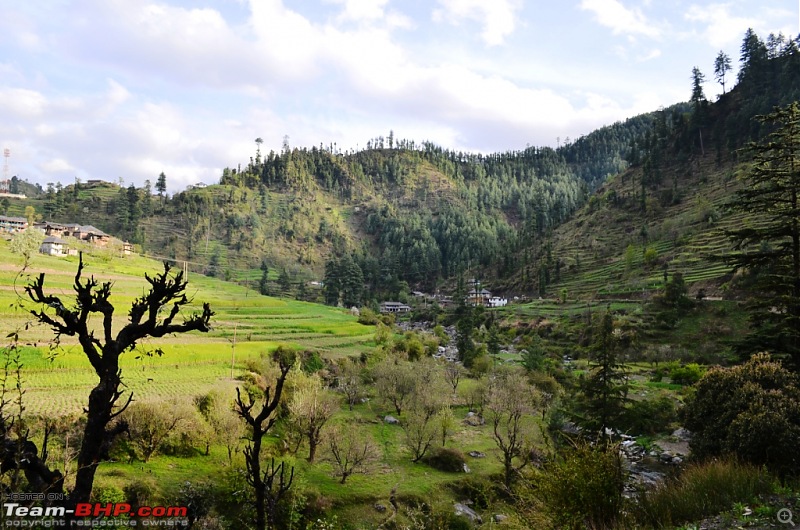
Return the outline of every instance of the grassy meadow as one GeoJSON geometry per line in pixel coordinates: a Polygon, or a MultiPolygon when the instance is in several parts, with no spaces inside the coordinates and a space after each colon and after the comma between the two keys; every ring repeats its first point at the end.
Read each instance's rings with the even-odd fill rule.
{"type": "MultiPolygon", "coordinates": [[[[284,344],[300,349],[316,350],[326,359],[355,354],[371,346],[375,329],[359,324],[347,311],[315,304],[263,296],[243,286],[191,273],[187,293],[193,301],[183,312],[190,314],[200,310],[204,301],[210,303],[215,314],[210,333],[190,333],[153,340],[138,345],[137,350],[123,355],[122,362],[124,382],[139,400],[153,400],[199,394],[213,389],[230,387],[247,359],[284,344]],[[152,355],[157,347],[164,351],[164,356],[152,355]]],[[[25,389],[25,405],[28,413],[56,416],[80,412],[96,377],[76,341],[65,336],[58,348],[52,348],[53,332],[45,326],[32,324],[32,318],[28,311],[36,307],[25,295],[24,286],[40,273],[45,273],[45,291],[68,301],[74,294],[72,290],[78,257],[53,257],[36,254],[23,272],[23,257],[9,252],[8,241],[0,240],[0,332],[5,341],[10,333],[19,332],[25,389]]],[[[114,322],[116,331],[127,322],[127,312],[133,300],[147,290],[146,274],[155,275],[163,270],[162,263],[132,255],[121,257],[106,251],[100,250],[85,256],[84,279],[93,276],[100,282],[113,282],[111,300],[116,308],[114,322]]],[[[95,317],[94,324],[99,327],[100,319],[95,317]]]]}

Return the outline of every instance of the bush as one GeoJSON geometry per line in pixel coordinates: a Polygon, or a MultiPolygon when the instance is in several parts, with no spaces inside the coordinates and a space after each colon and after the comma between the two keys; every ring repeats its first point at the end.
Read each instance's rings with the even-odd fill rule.
{"type": "Polygon", "coordinates": [[[116,504],[125,502],[126,498],[125,493],[117,487],[113,486],[98,486],[93,489],[91,497],[94,502],[103,504],[112,503],[116,504]]]}
{"type": "Polygon", "coordinates": [[[133,506],[145,506],[150,505],[155,493],[155,489],[153,485],[147,482],[141,480],[137,480],[123,487],[123,491],[125,498],[125,502],[133,506]]]}
{"type": "Polygon", "coordinates": [[[676,526],[691,521],[695,521],[731,508],[735,502],[749,502],[758,495],[770,493],[772,486],[772,477],[766,472],[754,466],[741,464],[728,460],[705,463],[689,467],[679,476],[650,491],[642,492],[633,511],[637,522],[645,526],[659,528],[676,526]]]}
{"type": "Polygon", "coordinates": [[[379,320],[378,314],[374,311],[366,307],[362,307],[359,314],[358,322],[365,325],[376,325],[379,320]]]}
{"type": "Polygon", "coordinates": [[[745,364],[727,369],[719,368],[710,369],[696,385],[696,391],[684,408],[684,426],[693,432],[691,448],[694,455],[700,458],[714,457],[732,453],[745,461],[758,466],[764,465],[782,477],[797,473],[800,469],[800,461],[797,450],[797,441],[800,437],[800,390],[797,376],[782,367],[778,362],[772,361],[768,354],[758,354],[745,364]]]}
{"type": "Polygon", "coordinates": [[[480,509],[487,509],[498,497],[498,484],[485,477],[469,476],[457,482],[450,483],[449,486],[459,498],[468,499],[472,501],[475,508],[480,509]]]}
{"type": "Polygon", "coordinates": [[[660,397],[656,399],[633,401],[629,404],[622,416],[619,426],[623,431],[639,435],[650,435],[670,430],[671,424],[677,421],[677,414],[674,401],[668,397],[660,397]]]}
{"type": "Polygon", "coordinates": [[[456,449],[442,447],[436,449],[429,455],[424,458],[424,462],[435,469],[447,472],[462,472],[466,463],[465,457],[463,453],[456,449]]]}
{"type": "Polygon", "coordinates": [[[301,353],[301,367],[304,372],[308,374],[313,374],[325,368],[325,363],[317,351],[305,351],[301,353]]]}
{"type": "Polygon", "coordinates": [[[625,480],[620,453],[617,445],[604,448],[580,444],[574,448],[568,448],[549,463],[543,471],[536,472],[536,476],[532,478],[532,484],[539,484],[533,494],[538,500],[543,510],[549,517],[553,527],[573,529],[596,528],[611,528],[619,520],[624,500],[623,491],[625,480]]]}
{"type": "Polygon", "coordinates": [[[686,365],[675,367],[670,370],[669,376],[673,384],[692,385],[698,382],[701,378],[704,372],[704,371],[697,363],[691,363],[686,365]]]}

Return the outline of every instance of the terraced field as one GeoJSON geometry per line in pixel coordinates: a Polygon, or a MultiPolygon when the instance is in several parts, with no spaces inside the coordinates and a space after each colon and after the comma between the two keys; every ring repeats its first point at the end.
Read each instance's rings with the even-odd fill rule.
{"type": "MultiPolygon", "coordinates": [[[[193,301],[184,313],[199,311],[203,302],[209,302],[216,314],[212,320],[213,329],[209,334],[194,333],[162,338],[139,345],[137,350],[124,355],[122,361],[124,382],[139,400],[156,400],[182,395],[196,395],[214,388],[232,387],[246,360],[284,344],[300,349],[317,350],[324,358],[358,354],[372,347],[374,328],[360,324],[346,311],[316,304],[262,296],[239,285],[190,273],[188,292],[193,301]],[[161,358],[151,354],[157,347],[165,351],[161,358]]],[[[57,349],[49,348],[53,333],[44,326],[32,325],[28,311],[35,306],[25,298],[23,287],[33,277],[44,272],[46,290],[67,300],[71,294],[78,259],[74,257],[64,258],[35,255],[27,270],[20,273],[22,258],[9,252],[7,240],[0,240],[0,332],[7,342],[10,333],[19,332],[26,393],[24,399],[28,413],[57,415],[80,411],[96,378],[75,340],[66,337],[57,349]]],[[[115,330],[124,325],[130,303],[147,289],[144,273],[155,274],[164,269],[160,263],[136,256],[120,257],[101,251],[85,257],[85,275],[113,283],[111,300],[117,309],[114,321],[115,330]]]]}
{"type": "MultiPolygon", "coordinates": [[[[705,288],[708,294],[720,294],[718,288],[730,277],[730,267],[715,259],[731,251],[731,244],[724,234],[725,229],[738,227],[745,223],[759,223],[759,219],[725,211],[725,206],[741,183],[734,178],[746,168],[717,167],[705,161],[702,166],[696,168],[693,176],[682,181],[683,196],[678,204],[662,207],[655,203],[648,203],[650,209],[645,216],[634,206],[620,207],[603,201],[593,210],[586,208],[556,230],[553,239],[553,255],[562,259],[561,281],[555,282],[549,288],[556,296],[565,288],[570,298],[640,298],[663,288],[665,267],[669,273],[681,272],[687,284],[695,290],[705,288]],[[655,249],[657,256],[654,262],[645,263],[644,253],[647,248],[655,249]],[[625,254],[629,245],[633,245],[633,251],[627,260],[625,254]],[[699,184],[700,174],[705,180],[699,184]]],[[[623,185],[620,175],[611,179],[600,193],[613,191],[619,197],[635,197],[637,177],[629,175],[623,185]]]]}

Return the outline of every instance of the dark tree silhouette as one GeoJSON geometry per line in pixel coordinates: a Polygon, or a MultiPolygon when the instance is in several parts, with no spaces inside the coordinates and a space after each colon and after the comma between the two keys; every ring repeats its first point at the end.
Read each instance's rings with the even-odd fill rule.
{"type": "Polygon", "coordinates": [[[151,287],[148,292],[134,301],[129,312],[129,322],[114,336],[113,329],[113,314],[115,309],[110,301],[112,282],[105,282],[100,286],[93,276],[85,281],[81,278],[84,266],[81,254],[73,287],[76,295],[72,309],[60,297],[44,293],[45,274],[41,273],[25,287],[26,294],[41,307],[30,311],[35,319],[53,329],[56,344],[64,336],[77,337],[82,349],[99,378],[97,385],[91,390],[86,410],[87,420],[79,455],[75,486],[70,496],[70,503],[88,502],[98,464],[106,457],[107,450],[116,436],[127,429],[127,424],[122,420],[109,427],[112,420],[120,415],[132,401],[132,392],[122,406],[118,403],[124,392],[120,389],[122,377],[119,361],[121,355],[135,347],[142,339],[192,331],[208,332],[212,312],[208,303],[204,303],[202,314],[195,314],[178,323],[174,322],[183,307],[191,302],[185,295],[186,282],[181,271],[174,276],[170,276],[170,266],[165,262],[163,272],[154,276],[144,275],[151,287]],[[102,316],[101,337],[96,336],[88,320],[94,313],[102,316]],[[166,316],[162,316],[162,310],[171,306],[166,316]]]}
{"type": "Polygon", "coordinates": [[[291,486],[295,469],[292,465],[287,481],[285,465],[282,461],[276,468],[275,459],[262,473],[261,452],[263,438],[272,427],[277,419],[275,412],[278,407],[286,378],[295,361],[295,352],[279,346],[272,358],[278,363],[279,373],[274,386],[263,389],[263,401],[259,412],[252,411],[258,401],[250,394],[245,402],[238,387],[234,408],[235,412],[247,423],[250,434],[250,444],[244,450],[248,484],[254,488],[256,515],[256,530],[274,529],[277,503],[288,491],[291,486]]]}

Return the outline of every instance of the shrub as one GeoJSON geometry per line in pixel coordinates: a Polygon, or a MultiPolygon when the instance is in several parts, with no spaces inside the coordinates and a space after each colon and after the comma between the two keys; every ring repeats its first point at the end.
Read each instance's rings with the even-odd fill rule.
{"type": "Polygon", "coordinates": [[[365,325],[376,325],[379,320],[378,314],[374,311],[366,307],[362,307],[359,314],[358,322],[365,325]]]}
{"type": "Polygon", "coordinates": [[[110,503],[125,503],[126,497],[122,490],[115,486],[98,486],[93,489],[92,494],[92,501],[103,504],[110,503]]]}
{"type": "Polygon", "coordinates": [[[440,447],[436,449],[429,455],[424,458],[424,462],[435,469],[447,472],[463,472],[466,461],[463,453],[457,449],[440,447]]]}
{"type": "Polygon", "coordinates": [[[670,370],[669,376],[672,382],[676,384],[687,385],[692,385],[698,382],[701,378],[703,374],[703,370],[697,363],[691,363],[686,365],[675,367],[670,370]]]}
{"type": "Polygon", "coordinates": [[[671,425],[678,420],[674,401],[668,397],[660,397],[656,399],[633,401],[629,404],[622,416],[619,426],[624,431],[636,434],[650,435],[669,430],[671,425]]]}
{"type": "Polygon", "coordinates": [[[680,476],[640,495],[634,510],[635,519],[641,524],[658,528],[675,526],[691,521],[695,521],[731,508],[735,502],[749,502],[758,495],[769,493],[772,488],[772,477],[766,472],[752,465],[739,464],[731,460],[722,460],[688,467],[680,476]]]}
{"type": "Polygon", "coordinates": [[[797,441],[800,437],[800,390],[797,376],[782,367],[778,362],[772,361],[768,354],[758,354],[745,364],[727,369],[715,368],[706,373],[696,386],[696,391],[684,408],[684,426],[693,432],[691,447],[693,454],[700,458],[713,457],[732,453],[747,462],[757,465],[764,465],[782,477],[800,471],[800,461],[797,450],[797,441]]]}
{"type": "Polygon", "coordinates": [[[597,447],[581,444],[574,448],[568,448],[549,463],[542,472],[537,472],[531,483],[539,485],[533,493],[538,500],[543,510],[549,517],[553,527],[575,529],[612,527],[619,520],[624,500],[623,491],[625,480],[620,454],[617,446],[597,447]]]}
{"type": "Polygon", "coordinates": [[[301,353],[301,367],[304,372],[308,374],[313,374],[325,368],[325,362],[320,356],[319,352],[315,351],[305,351],[301,353]]]}
{"type": "Polygon", "coordinates": [[[155,494],[155,489],[153,485],[148,482],[137,480],[123,487],[123,491],[125,498],[125,502],[133,506],[146,506],[150,504],[155,494]]]}
{"type": "Polygon", "coordinates": [[[487,509],[498,497],[498,484],[485,477],[473,476],[468,476],[457,482],[450,483],[449,486],[459,498],[468,499],[472,501],[474,506],[479,509],[487,509]]]}

